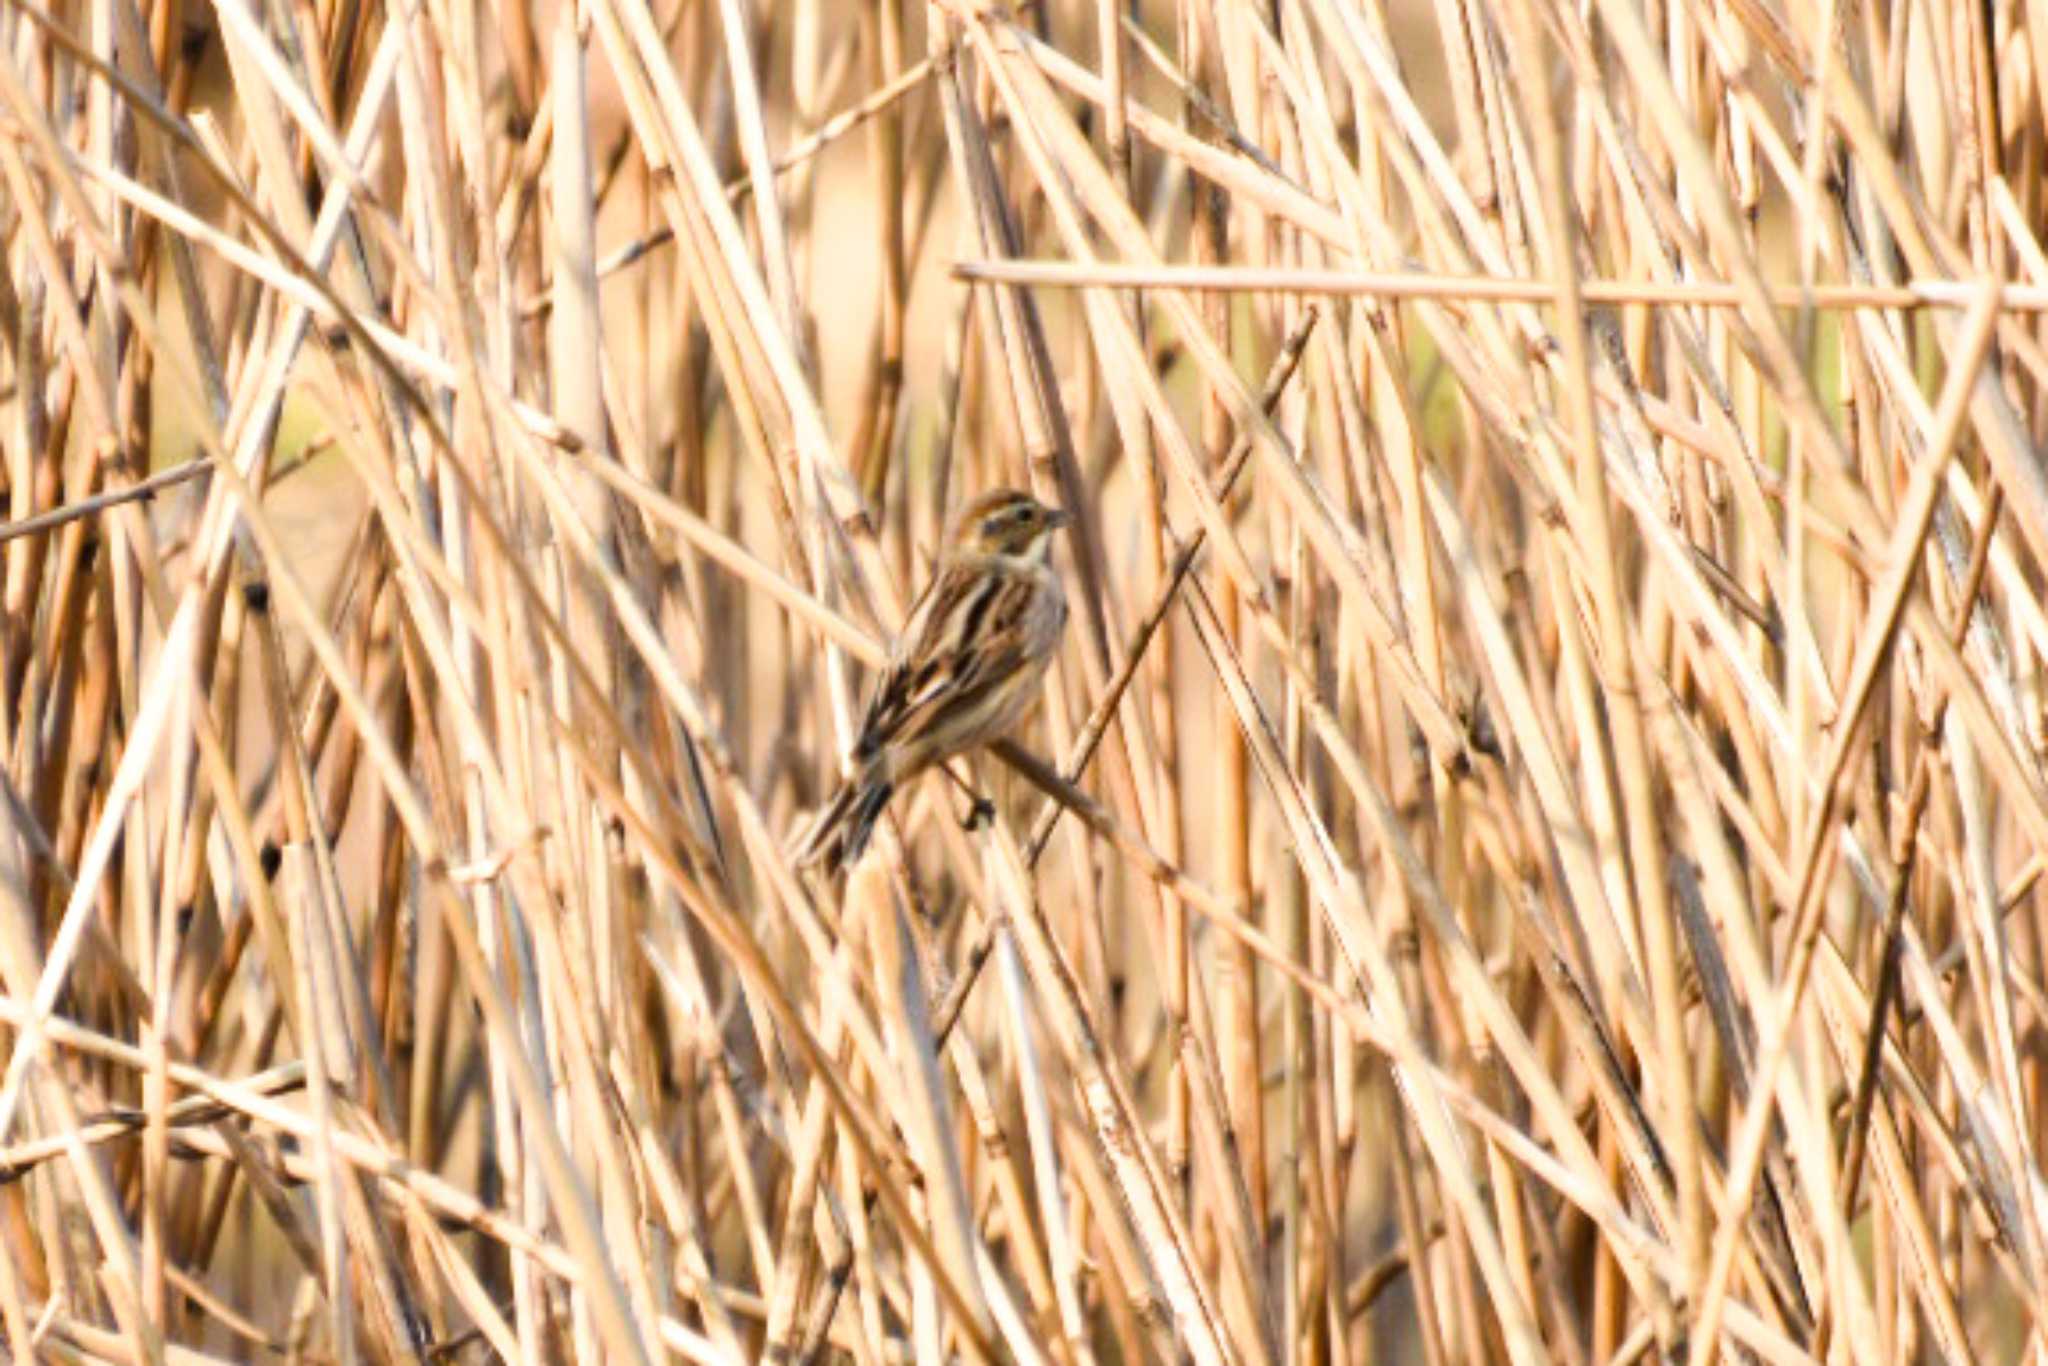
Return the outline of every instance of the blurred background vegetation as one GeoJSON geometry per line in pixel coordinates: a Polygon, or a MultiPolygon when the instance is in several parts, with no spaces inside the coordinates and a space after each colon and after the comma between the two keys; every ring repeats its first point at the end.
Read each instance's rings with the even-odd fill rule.
{"type": "Polygon", "coordinates": [[[1241,1363],[2017,1360],[2040,1353],[2048,1293],[2044,996],[2048,307],[2048,7],[1930,0],[1266,0],[369,2],[348,0],[0,0],[0,1245],[0,1342],[17,1362],[819,1360],[1241,1363]],[[936,774],[900,796],[871,857],[833,883],[791,867],[792,840],[837,775],[871,676],[955,505],[1001,483],[1030,488],[1077,515],[1058,557],[1075,613],[1039,714],[956,776],[999,808],[986,829],[936,774]]]}

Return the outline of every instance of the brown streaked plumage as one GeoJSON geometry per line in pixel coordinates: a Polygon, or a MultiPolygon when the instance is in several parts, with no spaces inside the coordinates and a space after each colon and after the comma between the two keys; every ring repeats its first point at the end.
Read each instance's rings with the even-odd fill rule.
{"type": "Polygon", "coordinates": [[[956,516],[940,563],[910,612],[871,698],[852,758],[855,770],[817,817],[798,853],[801,863],[820,863],[830,872],[859,859],[893,791],[928,768],[1004,734],[1027,710],[1066,624],[1064,589],[1049,563],[1051,535],[1068,521],[1067,514],[1014,490],[995,490],[975,498],[956,516]]]}

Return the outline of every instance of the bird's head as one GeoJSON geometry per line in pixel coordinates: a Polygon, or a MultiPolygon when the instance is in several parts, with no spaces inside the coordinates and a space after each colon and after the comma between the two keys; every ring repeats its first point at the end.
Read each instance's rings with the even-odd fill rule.
{"type": "Polygon", "coordinates": [[[1027,494],[1013,490],[993,490],[971,500],[955,519],[951,545],[956,553],[1036,558],[1043,559],[1049,554],[1051,534],[1071,521],[1068,513],[1058,508],[1048,507],[1027,494]]]}

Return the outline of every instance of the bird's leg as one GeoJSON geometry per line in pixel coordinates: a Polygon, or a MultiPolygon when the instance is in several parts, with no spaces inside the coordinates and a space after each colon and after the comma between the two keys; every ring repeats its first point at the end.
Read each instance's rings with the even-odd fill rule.
{"type": "Polygon", "coordinates": [[[941,764],[940,769],[961,791],[970,800],[970,809],[960,823],[963,830],[971,832],[979,829],[994,819],[996,812],[994,804],[988,797],[978,791],[955,771],[950,764],[941,764]]]}

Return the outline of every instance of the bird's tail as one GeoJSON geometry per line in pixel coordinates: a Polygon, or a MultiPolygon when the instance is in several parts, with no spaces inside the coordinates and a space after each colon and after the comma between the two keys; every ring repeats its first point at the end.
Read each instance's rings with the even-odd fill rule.
{"type": "Polygon", "coordinates": [[[885,780],[866,781],[856,777],[842,784],[829,804],[818,815],[796,856],[800,865],[821,865],[829,876],[842,868],[858,860],[870,839],[874,827],[893,792],[893,784],[885,780]]]}

